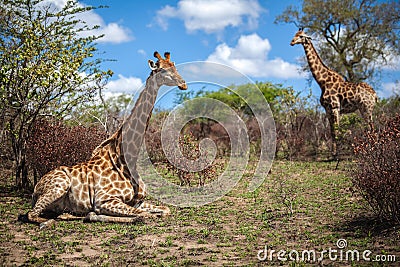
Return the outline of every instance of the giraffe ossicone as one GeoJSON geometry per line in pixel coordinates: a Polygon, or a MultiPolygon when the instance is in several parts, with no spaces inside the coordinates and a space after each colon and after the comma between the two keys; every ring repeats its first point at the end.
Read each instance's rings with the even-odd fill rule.
{"type": "Polygon", "coordinates": [[[311,37],[305,34],[301,27],[289,44],[293,46],[300,43],[304,48],[308,63],[313,76],[321,89],[320,103],[325,108],[330,125],[332,144],[332,154],[335,159],[337,158],[337,141],[339,121],[341,114],[351,113],[359,110],[363,119],[369,123],[371,131],[373,128],[373,124],[372,115],[374,107],[378,99],[376,93],[373,88],[366,83],[362,82],[359,83],[347,82],[341,75],[325,66],[315,49],[311,41],[311,37]]]}
{"type": "Polygon", "coordinates": [[[128,117],[114,134],[103,142],[93,151],[92,156],[89,160],[71,167],[61,166],[44,175],[36,185],[32,197],[33,208],[25,215],[21,215],[18,219],[29,222],[39,223],[41,228],[47,227],[53,223],[54,219],[48,220],[44,215],[49,212],[58,215],[59,220],[85,219],[85,221],[114,222],[128,223],[137,221],[147,217],[160,217],[168,215],[171,211],[165,206],[156,206],[145,202],[146,190],[145,185],[135,168],[139,153],[143,142],[144,136],[159,89],[162,85],[175,86],[182,90],[188,89],[186,83],[176,69],[174,63],[170,61],[170,53],[166,52],[163,59],[159,53],[155,51],[154,55],[157,61],[148,60],[151,71],[145,86],[128,117]],[[65,216],[64,213],[74,214],[74,216],[65,216]]]}

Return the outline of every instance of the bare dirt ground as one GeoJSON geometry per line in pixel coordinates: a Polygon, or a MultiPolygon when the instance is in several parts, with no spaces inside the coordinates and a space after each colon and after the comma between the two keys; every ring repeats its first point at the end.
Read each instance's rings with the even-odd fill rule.
{"type": "Polygon", "coordinates": [[[282,161],[274,163],[272,172],[258,190],[252,193],[247,191],[248,182],[245,177],[229,194],[219,200],[208,205],[196,208],[181,208],[171,207],[172,215],[162,219],[151,219],[134,224],[122,224],[84,223],[80,221],[60,221],[50,229],[40,231],[37,225],[17,222],[18,215],[26,213],[30,207],[30,195],[12,191],[13,181],[10,174],[5,169],[1,175],[0,188],[0,266],[198,266],[269,266],[282,265],[301,266],[305,265],[354,266],[397,266],[400,261],[400,227],[378,221],[365,206],[362,199],[351,188],[351,182],[347,171],[349,164],[341,164],[338,170],[334,170],[335,163],[313,162],[315,163],[282,161]],[[316,252],[316,259],[300,259],[304,250],[316,252]],[[347,251],[359,251],[359,259],[346,259],[347,251]],[[339,248],[337,241],[345,240],[346,247],[339,248]],[[372,252],[366,256],[372,261],[365,260],[362,253],[368,250],[372,252]],[[293,261],[296,257],[299,252],[298,262],[293,261]]]}

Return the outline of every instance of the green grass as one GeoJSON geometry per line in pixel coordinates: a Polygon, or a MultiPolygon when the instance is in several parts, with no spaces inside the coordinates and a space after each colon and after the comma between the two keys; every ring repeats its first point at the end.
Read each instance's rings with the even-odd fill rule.
{"type": "MultiPolygon", "coordinates": [[[[251,177],[248,173],[240,183],[224,197],[208,205],[194,208],[183,208],[171,207],[171,216],[161,219],[151,219],[135,224],[109,224],[97,223],[89,224],[78,221],[59,222],[51,229],[40,231],[36,225],[15,222],[18,215],[26,212],[29,208],[29,199],[16,195],[0,197],[0,214],[4,221],[0,225],[0,265],[58,266],[71,265],[94,266],[185,266],[203,265],[208,266],[258,266],[257,252],[267,246],[277,251],[281,249],[286,251],[310,249],[321,250],[335,247],[338,239],[345,238],[350,249],[364,250],[368,249],[376,253],[395,254],[400,261],[399,250],[400,230],[396,227],[379,228],[378,223],[368,219],[369,214],[361,198],[351,190],[351,183],[348,172],[352,164],[343,162],[335,171],[335,163],[275,161],[271,172],[256,192],[247,192],[247,185],[251,177]]],[[[350,262],[332,262],[324,260],[324,264],[347,266],[350,262]]],[[[267,261],[262,263],[267,266],[283,263],[276,259],[272,262],[267,261]]],[[[290,266],[308,266],[303,263],[285,262],[290,266]]]]}

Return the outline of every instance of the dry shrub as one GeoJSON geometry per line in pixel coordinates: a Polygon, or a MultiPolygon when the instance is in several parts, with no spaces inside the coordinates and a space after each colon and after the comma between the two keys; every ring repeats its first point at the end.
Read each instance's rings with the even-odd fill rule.
{"type": "Polygon", "coordinates": [[[181,185],[185,185],[190,186],[197,185],[201,186],[217,177],[218,172],[223,168],[223,164],[216,159],[211,164],[207,165],[207,151],[200,151],[199,141],[190,130],[192,129],[189,124],[180,135],[179,140],[179,148],[184,158],[181,158],[177,155],[173,155],[174,157],[171,161],[179,164],[182,168],[179,168],[169,161],[165,154],[163,149],[174,149],[168,147],[169,144],[162,144],[161,139],[161,131],[163,123],[168,114],[160,113],[153,116],[146,133],[145,139],[146,149],[149,157],[153,164],[167,171],[167,175],[171,176],[178,177],[181,185]],[[197,172],[187,171],[194,168],[192,166],[185,166],[191,162],[184,159],[193,161],[198,160],[199,166],[208,166],[205,168],[197,172]]]}
{"type": "Polygon", "coordinates": [[[330,139],[329,126],[325,114],[319,110],[315,111],[312,111],[304,109],[299,109],[301,110],[292,111],[286,115],[284,119],[276,120],[277,144],[277,158],[284,158],[290,160],[308,160],[312,159],[314,160],[319,158],[323,155],[329,154],[330,139]]]}
{"type": "Polygon", "coordinates": [[[381,130],[372,133],[368,133],[363,137],[356,138],[356,144],[354,147],[354,151],[358,164],[357,169],[353,176],[353,184],[359,190],[374,212],[379,218],[396,223],[400,223],[400,114],[397,114],[395,117],[387,121],[381,130]]]}
{"type": "Polygon", "coordinates": [[[176,154],[175,158],[171,160],[179,164],[180,168],[176,167],[174,164],[168,163],[167,167],[169,171],[179,177],[181,185],[186,185],[190,186],[196,184],[196,180],[198,186],[203,186],[208,181],[214,180],[212,179],[216,177],[217,172],[220,166],[215,162],[207,166],[207,157],[208,151],[200,151],[199,143],[194,137],[191,133],[180,134],[179,141],[179,147],[184,158],[180,157],[176,154]],[[189,171],[193,168],[200,170],[198,171],[189,171]],[[189,164],[194,164],[199,166],[192,166],[189,164]],[[206,166],[205,168],[200,167],[202,166],[206,166]]]}
{"type": "Polygon", "coordinates": [[[34,172],[35,184],[38,177],[42,176],[51,170],[59,166],[72,166],[78,163],[89,159],[93,150],[106,138],[105,132],[101,131],[97,127],[71,126],[66,125],[64,121],[60,120],[43,118],[36,121],[33,125],[31,135],[27,143],[27,162],[34,172]]]}

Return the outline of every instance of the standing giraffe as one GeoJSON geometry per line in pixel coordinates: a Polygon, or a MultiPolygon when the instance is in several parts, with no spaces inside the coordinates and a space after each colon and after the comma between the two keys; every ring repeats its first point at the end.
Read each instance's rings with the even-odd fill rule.
{"type": "Polygon", "coordinates": [[[320,99],[321,105],[325,108],[330,125],[332,144],[332,154],[335,159],[337,156],[337,146],[336,141],[340,114],[352,113],[359,110],[363,119],[369,123],[371,130],[373,129],[372,114],[375,105],[377,101],[377,96],[372,87],[365,83],[356,83],[348,82],[339,74],[325,66],[315,49],[311,41],[311,37],[305,34],[301,28],[295,35],[290,44],[292,46],[298,44],[302,44],[304,48],[309,66],[313,76],[319,85],[322,91],[320,99]]]}
{"type": "MultiPolygon", "coordinates": [[[[145,185],[136,170],[136,163],[151,113],[157,96],[158,90],[162,85],[177,86],[182,90],[188,89],[186,83],[177,72],[174,63],[170,61],[170,53],[164,53],[164,60],[157,51],[154,55],[158,62],[148,61],[152,74],[146,79],[146,84],[129,116],[115,133],[111,137],[104,141],[93,151],[91,159],[71,167],[62,166],[44,175],[35,187],[32,199],[34,208],[25,215],[20,216],[21,220],[39,223],[41,228],[45,227],[53,223],[54,219],[48,220],[41,216],[46,212],[61,214],[65,212],[85,216],[87,221],[117,222],[134,222],[141,218],[152,216],[160,216],[169,215],[169,207],[156,206],[143,202],[145,195],[145,185]]],[[[59,216],[58,219],[79,218],[72,216],[59,216]]]]}

